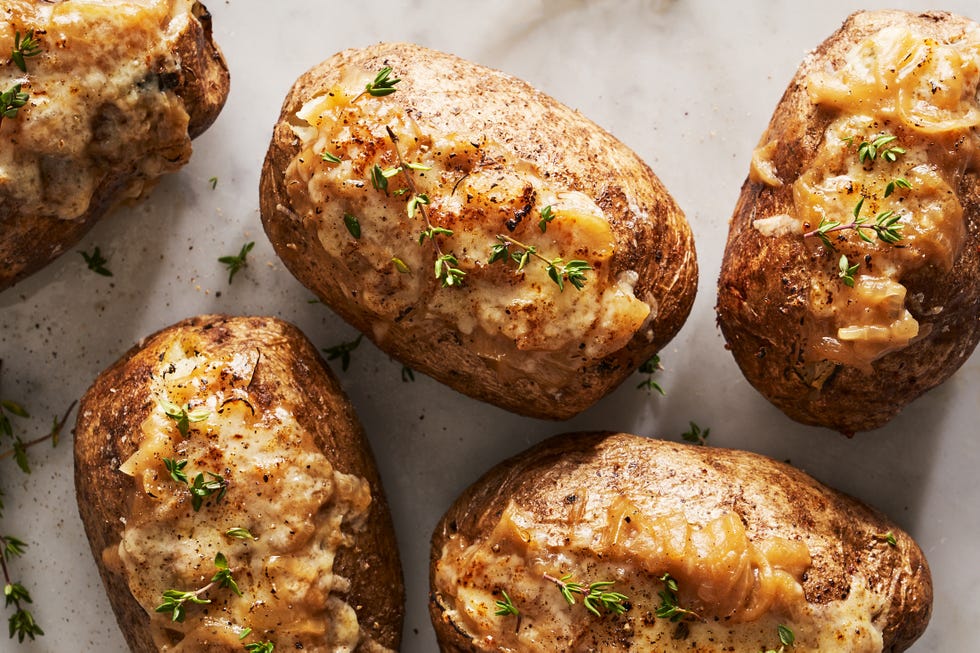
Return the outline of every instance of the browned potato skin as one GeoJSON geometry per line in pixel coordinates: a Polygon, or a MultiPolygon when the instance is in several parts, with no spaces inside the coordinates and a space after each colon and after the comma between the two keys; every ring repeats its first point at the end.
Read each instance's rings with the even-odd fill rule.
{"type": "MultiPolygon", "coordinates": [[[[64,220],[47,216],[17,214],[16,208],[0,203],[0,291],[37,271],[71,248],[90,230],[99,219],[118,204],[117,193],[132,180],[126,170],[116,175],[106,177],[97,189],[87,212],[76,220],[64,220]]],[[[188,28],[177,43],[181,64],[181,74],[174,91],[183,101],[190,118],[188,133],[191,138],[196,138],[212,124],[222,109],[229,91],[230,81],[227,65],[219,48],[213,40],[211,16],[203,4],[197,2],[192,10],[197,21],[188,21],[188,28]]]]}
{"type": "Polygon", "coordinates": [[[718,323],[741,370],[751,384],[790,417],[802,423],[825,426],[849,435],[883,426],[918,396],[944,381],[966,361],[980,339],[980,321],[976,320],[980,297],[980,170],[967,171],[958,191],[968,229],[964,248],[949,273],[927,266],[901,279],[911,297],[922,292],[929,306],[943,306],[939,315],[925,315],[909,305],[909,310],[921,326],[932,325],[928,336],[875,362],[872,376],[844,365],[816,392],[797,375],[801,324],[805,316],[811,268],[823,264],[817,255],[809,253],[800,236],[766,237],[752,227],[752,220],[793,211],[792,184],[810,164],[834,114],[810,103],[804,83],[807,74],[829,63],[837,65],[852,46],[886,26],[911,22],[939,37],[957,32],[968,20],[943,12],[914,13],[887,11],[854,14],[801,65],[776,109],[761,143],[776,139],[781,143],[773,158],[774,170],[785,185],[776,188],[746,179],[732,219],[718,286],[718,323]]]}
{"type": "MultiPolygon", "coordinates": [[[[264,163],[261,180],[260,207],[266,233],[288,269],[323,301],[391,356],[463,393],[517,413],[540,418],[565,419],[583,411],[612,390],[675,335],[690,313],[697,285],[697,265],[692,235],[682,212],[649,167],[618,140],[586,118],[520,80],[450,55],[409,44],[381,44],[364,49],[342,51],[301,76],[287,95],[264,163]],[[484,360],[461,344],[457,331],[431,322],[431,329],[408,329],[392,322],[382,343],[372,334],[373,317],[359,308],[323,270],[315,225],[288,218],[277,206],[290,207],[284,184],[284,171],[298,150],[299,142],[289,127],[289,118],[308,100],[339,81],[339,71],[343,65],[356,65],[373,72],[390,65],[402,81],[384,101],[399,103],[422,126],[446,132],[483,134],[549,173],[553,181],[589,195],[610,218],[617,250],[611,262],[613,273],[630,268],[640,273],[634,294],[639,298],[650,292],[660,302],[653,343],[638,333],[624,348],[571,375],[558,402],[530,379],[504,383],[484,360]],[[602,164],[611,158],[628,163],[631,174],[615,177],[602,164]],[[639,221],[629,209],[630,198],[651,218],[639,221]],[[459,90],[448,96],[439,84],[448,80],[459,90]]],[[[442,292],[436,279],[432,278],[428,292],[442,292]]]]}
{"type": "Polygon", "coordinates": [[[404,591],[397,546],[384,492],[367,440],[347,398],[315,348],[295,326],[274,318],[213,316],[189,318],[148,337],[100,375],[82,399],[75,434],[75,481],[79,508],[89,542],[118,623],[132,651],[156,653],[148,628],[149,620],[143,608],[132,597],[124,577],[110,573],[102,562],[103,550],[120,542],[121,518],[128,514],[134,482],[117,468],[136,451],[138,443],[132,439],[156,403],[146,392],[159,358],[177,336],[192,334],[199,340],[201,354],[256,347],[262,353],[250,387],[261,411],[283,405],[289,407],[302,427],[311,433],[336,470],[366,478],[372,489],[372,505],[365,530],[355,535],[355,545],[338,550],[334,569],[351,581],[350,602],[355,608],[360,624],[380,643],[397,651],[402,631],[404,591]]]}
{"type": "MultiPolygon", "coordinates": [[[[432,538],[430,571],[434,571],[443,546],[457,533],[471,541],[492,530],[510,500],[540,519],[564,519],[567,497],[582,489],[606,497],[610,504],[620,493],[641,499],[635,503],[640,510],[654,506],[686,512],[688,519],[709,521],[719,508],[741,515],[750,538],[782,537],[807,543],[813,562],[802,583],[807,601],[819,604],[847,598],[853,573],[864,573],[870,589],[897,588],[885,612],[884,651],[903,651],[922,634],[930,618],[933,592],[928,564],[917,544],[885,516],[850,497],[826,487],[796,468],[750,452],[679,444],[620,433],[579,433],[555,436],[491,469],[454,502],[437,526],[432,538]],[[881,545],[873,536],[891,531],[896,537],[896,549],[881,545]]],[[[430,573],[430,614],[442,651],[452,653],[478,651],[443,613],[444,597],[434,590],[434,575],[430,573]]]]}

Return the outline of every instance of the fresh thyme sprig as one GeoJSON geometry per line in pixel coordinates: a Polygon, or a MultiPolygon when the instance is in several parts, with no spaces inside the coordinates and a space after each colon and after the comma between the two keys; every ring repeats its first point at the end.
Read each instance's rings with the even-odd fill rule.
{"type": "Polygon", "coordinates": [[[388,193],[388,179],[400,173],[404,176],[410,196],[406,208],[409,219],[414,219],[416,213],[422,216],[426,227],[420,232],[419,241],[420,246],[428,239],[432,244],[436,254],[434,272],[436,279],[441,282],[443,287],[461,286],[467,273],[459,267],[459,262],[454,255],[443,250],[438,236],[453,236],[453,230],[432,225],[426,208],[431,202],[426,194],[419,192],[411,172],[413,170],[429,170],[428,166],[415,163],[406,163],[398,145],[398,138],[390,127],[386,126],[386,130],[399,163],[398,167],[382,170],[376,164],[372,170],[372,183],[375,188],[388,193]]]}
{"type": "Polygon", "coordinates": [[[497,234],[498,243],[491,246],[489,264],[499,261],[512,261],[517,263],[517,271],[523,270],[532,257],[543,262],[552,281],[563,291],[566,280],[578,290],[583,289],[586,279],[586,272],[593,269],[586,261],[578,260],[571,260],[566,263],[560,256],[550,259],[540,254],[535,246],[525,244],[507,235],[497,234]],[[519,249],[515,251],[510,251],[511,245],[519,249]]]}
{"type": "MultiPolygon", "coordinates": [[[[51,429],[47,434],[26,442],[22,442],[19,437],[15,437],[15,441],[11,449],[0,453],[0,460],[13,456],[21,469],[26,473],[31,473],[26,453],[28,449],[41,443],[50,440],[55,448],[59,442],[61,434],[71,412],[77,404],[77,400],[71,403],[65,413],[60,419],[55,414],[51,429]]],[[[4,427],[5,418],[3,407],[13,402],[0,402],[0,431],[13,437],[6,429],[10,426],[8,421],[4,427]]],[[[26,410],[21,416],[27,417],[26,410]]],[[[19,405],[13,404],[22,410],[19,405]]]]}
{"type": "Polygon", "coordinates": [[[703,429],[696,423],[690,420],[689,425],[689,430],[681,434],[682,440],[699,445],[704,445],[708,443],[706,441],[710,434],[710,428],[705,428],[703,429]]]}
{"type": "Polygon", "coordinates": [[[664,590],[658,593],[661,599],[661,603],[656,609],[655,613],[657,617],[667,619],[674,622],[684,619],[692,618],[700,620],[701,618],[696,612],[684,608],[679,605],[677,594],[679,590],[677,582],[669,573],[666,573],[658,579],[664,584],[664,590]]]}
{"type": "Polygon", "coordinates": [[[575,595],[582,595],[582,601],[587,610],[597,616],[602,616],[599,610],[600,606],[606,613],[621,614],[627,611],[629,598],[624,594],[610,590],[614,585],[616,581],[603,581],[593,582],[587,585],[572,580],[572,574],[566,574],[559,578],[546,573],[542,576],[557,585],[563,597],[570,606],[576,604],[575,595]]]}
{"type": "Polygon", "coordinates": [[[191,423],[195,423],[207,420],[210,415],[210,411],[205,408],[190,409],[188,403],[181,407],[168,401],[160,399],[158,403],[165,414],[174,421],[181,435],[186,438],[188,435],[191,423]]]}
{"type": "Polygon", "coordinates": [[[329,347],[321,349],[327,356],[328,361],[337,359],[341,359],[341,365],[342,371],[347,371],[351,361],[351,354],[360,344],[363,338],[363,333],[357,336],[353,341],[345,342],[329,347]]]}
{"type": "Polygon", "coordinates": [[[646,389],[649,391],[656,391],[663,396],[666,394],[661,385],[653,379],[654,374],[659,371],[664,369],[661,364],[659,355],[655,354],[642,364],[637,370],[638,373],[648,375],[647,379],[641,382],[637,385],[637,389],[646,389]]]}
{"type": "Polygon", "coordinates": [[[40,44],[35,35],[35,30],[30,30],[22,38],[20,32],[15,30],[15,40],[14,47],[11,54],[11,59],[21,71],[27,73],[26,58],[37,56],[41,53],[40,44]]]}
{"type": "Polygon", "coordinates": [[[912,188],[911,184],[905,177],[899,177],[887,183],[883,196],[886,198],[893,194],[896,188],[908,189],[912,188]]]}
{"type": "Polygon", "coordinates": [[[504,600],[497,600],[495,603],[496,610],[494,614],[497,616],[519,616],[520,612],[513,602],[511,598],[505,590],[500,590],[504,600]]]}
{"type": "Polygon", "coordinates": [[[225,265],[229,273],[228,283],[231,284],[234,277],[241,269],[247,266],[247,255],[254,248],[255,242],[248,242],[243,245],[237,256],[223,256],[217,259],[219,262],[225,265]]]}
{"type": "Polygon", "coordinates": [[[548,225],[558,216],[553,211],[553,207],[550,204],[541,210],[538,225],[542,233],[546,233],[548,225]]]}
{"type": "Polygon", "coordinates": [[[901,232],[903,225],[899,223],[901,215],[892,210],[879,212],[875,217],[873,223],[869,223],[867,218],[860,215],[864,202],[863,196],[857,203],[853,210],[854,219],[847,223],[823,218],[817,228],[804,234],[804,238],[817,236],[830,251],[836,251],[836,247],[830,239],[829,234],[846,230],[854,230],[863,241],[870,243],[874,241],[872,237],[867,231],[873,232],[881,240],[893,246],[903,239],[901,232]]]}
{"type": "Polygon", "coordinates": [[[393,70],[390,66],[386,66],[379,71],[373,80],[365,85],[365,89],[352,100],[351,103],[356,102],[365,95],[369,95],[373,97],[383,97],[393,93],[397,90],[393,87],[402,80],[399,78],[392,79],[391,76],[393,70]]]}
{"type": "Polygon", "coordinates": [[[165,591],[162,597],[162,603],[155,608],[156,613],[170,613],[173,622],[184,622],[186,615],[186,604],[192,604],[199,605],[212,603],[210,599],[200,598],[215,587],[226,588],[230,589],[239,596],[243,596],[233,577],[226,558],[223,553],[218,552],[214,562],[217,572],[212,578],[210,583],[197,590],[187,591],[172,589],[165,591]]]}
{"type": "Polygon", "coordinates": [[[862,141],[858,147],[858,155],[860,163],[873,163],[878,156],[889,162],[895,162],[899,156],[907,152],[904,148],[896,144],[886,148],[885,146],[895,142],[898,138],[893,135],[883,134],[870,141],[862,141]]]}
{"type": "Polygon", "coordinates": [[[12,86],[0,94],[0,126],[4,118],[15,118],[22,107],[25,106],[29,98],[29,94],[21,91],[22,85],[19,83],[12,86]]]}
{"type": "Polygon", "coordinates": [[[112,272],[104,266],[108,260],[102,256],[99,246],[95,246],[94,251],[90,254],[84,251],[79,252],[85,261],[88,269],[102,276],[111,277],[113,276],[112,272]]]}
{"type": "Polygon", "coordinates": [[[227,491],[229,485],[228,481],[218,474],[209,471],[197,474],[191,482],[184,470],[188,463],[187,459],[179,460],[164,457],[163,462],[172,480],[177,483],[188,486],[191,497],[192,506],[195,512],[200,510],[205,500],[215,495],[215,502],[218,503],[222,501],[227,491]],[[210,479],[206,478],[205,473],[210,479]]]}

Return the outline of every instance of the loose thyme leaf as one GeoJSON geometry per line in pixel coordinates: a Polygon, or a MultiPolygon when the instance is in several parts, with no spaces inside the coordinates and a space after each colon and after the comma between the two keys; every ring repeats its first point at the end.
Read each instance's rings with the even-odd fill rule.
{"type": "Polygon", "coordinates": [[[873,536],[875,540],[886,543],[893,548],[898,546],[897,540],[894,535],[895,534],[891,531],[886,532],[888,533],[876,534],[873,536]]]}
{"type": "Polygon", "coordinates": [[[27,410],[21,404],[8,400],[3,400],[0,404],[3,408],[5,410],[16,416],[23,418],[29,418],[30,416],[27,410]]]}
{"type": "Polygon", "coordinates": [[[855,284],[854,275],[858,270],[860,266],[860,263],[850,265],[846,255],[841,255],[838,264],[838,275],[846,286],[853,288],[855,284]]]}
{"type": "Polygon", "coordinates": [[[242,246],[241,250],[237,256],[224,256],[219,258],[218,261],[226,266],[229,272],[229,276],[228,283],[231,284],[234,277],[241,269],[247,266],[247,255],[254,248],[255,242],[248,242],[242,246]]]}
{"type": "Polygon", "coordinates": [[[213,191],[216,187],[218,182],[218,177],[214,176],[211,176],[208,181],[213,191]]]}
{"type": "Polygon", "coordinates": [[[229,529],[225,533],[226,536],[236,539],[250,539],[254,541],[258,539],[248,529],[239,527],[229,529]]]}
{"type": "Polygon", "coordinates": [[[414,371],[410,367],[403,365],[401,372],[401,378],[403,382],[414,382],[415,380],[414,371]]]}
{"type": "Polygon", "coordinates": [[[781,624],[777,626],[777,630],[780,642],[784,646],[793,646],[795,642],[795,634],[791,628],[781,624]]]}
{"type": "Polygon", "coordinates": [[[342,159],[334,154],[326,150],[325,149],[321,155],[321,160],[331,163],[336,164],[341,163],[342,159]]]}
{"type": "Polygon", "coordinates": [[[388,196],[388,179],[379,165],[376,164],[372,167],[370,175],[372,186],[377,190],[381,190],[388,196]]]}
{"type": "Polygon", "coordinates": [[[546,232],[548,226],[557,216],[553,212],[553,207],[550,204],[541,211],[538,225],[542,233],[546,232]]]}
{"type": "Polygon", "coordinates": [[[211,582],[217,584],[219,587],[231,589],[238,597],[243,595],[236,581],[234,580],[226,558],[223,553],[219,552],[215,558],[214,564],[218,570],[216,574],[212,577],[211,582]]]}
{"type": "Polygon", "coordinates": [[[352,214],[344,212],[343,221],[349,233],[356,239],[360,239],[361,235],[361,227],[358,218],[352,214]]]}
{"type": "Polygon", "coordinates": [[[401,259],[397,257],[392,257],[391,261],[395,268],[399,273],[406,274],[410,274],[411,270],[405,262],[401,259]]]}
{"type": "Polygon", "coordinates": [[[100,275],[109,277],[113,276],[112,272],[105,267],[107,260],[102,255],[98,246],[96,246],[91,254],[84,251],[79,251],[88,266],[88,269],[100,275]]]}
{"type": "Polygon", "coordinates": [[[244,649],[250,653],[274,653],[274,644],[268,640],[264,642],[256,643],[252,643],[244,645],[244,649]]]}

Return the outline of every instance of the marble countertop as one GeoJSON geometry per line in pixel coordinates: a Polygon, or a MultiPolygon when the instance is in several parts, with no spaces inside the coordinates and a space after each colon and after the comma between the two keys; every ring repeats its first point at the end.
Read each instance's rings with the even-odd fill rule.
{"type": "MultiPolygon", "coordinates": [[[[980,356],[974,355],[953,378],[911,405],[888,426],[852,439],[790,421],[749,386],[726,350],[714,318],[715,288],[729,219],[748,168],[750,154],[803,54],[828,36],[853,9],[886,5],[830,0],[818,3],[690,0],[514,0],[463,2],[365,0],[361,2],[212,0],[215,32],[231,68],[232,90],[226,108],[212,128],[195,142],[194,158],[184,170],[165,179],[148,200],[105,219],[75,249],[102,248],[114,277],[95,276],[73,252],[0,295],[0,357],[3,361],[2,397],[23,403],[35,417],[21,425],[28,437],[46,432],[51,419],[84,393],[94,377],[141,337],[189,315],[211,312],[276,315],[298,324],[319,348],[352,339],[355,332],[295,281],[275,255],[260,225],[257,190],[260,167],[284,93],[300,73],[338,50],[383,41],[415,41],[521,77],[610,130],[649,163],[684,209],[695,233],[701,273],[699,297],[684,329],[662,352],[664,397],[636,389],[637,377],[574,420],[559,424],[518,417],[460,395],[421,375],[403,384],[400,365],[367,343],[357,349],[348,370],[337,374],[360,414],[379,462],[398,532],[408,594],[403,651],[417,653],[437,650],[427,611],[428,541],[436,521],[460,491],[494,463],[558,432],[586,429],[613,429],[677,440],[692,420],[711,429],[710,445],[748,449],[786,461],[886,512],[917,539],[931,563],[936,592],[933,622],[914,652],[975,650],[980,608],[980,440],[980,356]],[[245,241],[256,241],[246,269],[230,284],[217,256],[236,253],[245,241]]],[[[23,476],[9,460],[0,461],[0,482],[6,506],[2,529],[26,540],[31,548],[15,569],[34,594],[34,612],[47,635],[19,646],[0,632],[0,651],[126,650],[95,569],[74,501],[70,440],[57,448],[32,448],[33,474],[23,476]]],[[[954,0],[944,7],[980,21],[980,9],[972,0],[954,0]]],[[[922,3],[890,2],[888,6],[926,9],[922,3]]]]}

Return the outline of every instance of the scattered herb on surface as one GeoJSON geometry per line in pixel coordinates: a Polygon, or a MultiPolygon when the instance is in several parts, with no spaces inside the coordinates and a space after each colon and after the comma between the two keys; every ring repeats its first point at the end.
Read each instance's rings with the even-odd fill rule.
{"type": "Polygon", "coordinates": [[[332,153],[327,150],[324,150],[321,155],[321,159],[325,162],[336,164],[341,163],[342,159],[336,155],[332,153]]]}
{"type": "Polygon", "coordinates": [[[373,80],[365,85],[365,90],[353,99],[352,103],[357,101],[361,97],[365,95],[369,95],[373,97],[383,97],[393,93],[397,90],[393,87],[400,82],[400,78],[391,79],[391,75],[393,70],[390,66],[386,66],[379,71],[373,80]]]}
{"type": "Polygon", "coordinates": [[[170,613],[173,622],[183,622],[186,616],[186,604],[194,604],[199,605],[212,603],[210,599],[200,598],[216,586],[230,589],[240,596],[242,595],[236,583],[232,577],[226,558],[223,553],[218,552],[214,562],[217,572],[208,584],[198,590],[186,591],[172,589],[165,591],[162,597],[162,603],[155,608],[156,613],[170,613]]]}
{"type": "Polygon", "coordinates": [[[113,273],[104,266],[108,261],[102,255],[99,246],[95,246],[94,251],[90,254],[84,251],[79,251],[87,265],[88,269],[102,276],[113,277],[113,273]]]}
{"type": "Polygon", "coordinates": [[[867,231],[873,232],[881,240],[893,246],[902,240],[901,230],[903,226],[899,222],[901,215],[891,210],[879,212],[875,217],[873,223],[868,222],[867,218],[860,215],[864,202],[864,197],[857,202],[853,211],[854,219],[847,223],[823,218],[817,228],[804,234],[804,238],[817,236],[826,247],[832,251],[837,249],[831,240],[829,234],[846,230],[854,230],[861,239],[869,243],[873,242],[873,238],[867,231]]]}
{"type": "Polygon", "coordinates": [[[351,354],[360,344],[363,338],[363,334],[359,334],[353,341],[345,342],[321,350],[327,355],[327,361],[340,359],[342,371],[347,371],[351,361],[351,354]]]}
{"type": "Polygon", "coordinates": [[[764,653],[785,653],[787,647],[793,647],[795,642],[795,634],[792,629],[787,626],[781,624],[777,626],[777,634],[781,644],[780,649],[767,649],[764,653]]]}
{"type": "Polygon", "coordinates": [[[4,118],[15,118],[18,114],[19,110],[26,104],[29,98],[29,94],[21,90],[22,86],[19,82],[0,94],[0,125],[4,118]]]}
{"type": "Polygon", "coordinates": [[[216,188],[218,181],[218,177],[214,176],[213,176],[209,178],[209,184],[212,190],[216,189],[216,188]]]}
{"type": "Polygon", "coordinates": [[[600,607],[607,613],[622,614],[628,609],[628,597],[618,592],[610,591],[616,581],[603,581],[593,582],[587,585],[572,580],[572,574],[566,574],[559,578],[544,573],[543,578],[556,584],[563,597],[570,606],[576,604],[575,595],[580,595],[587,610],[597,616],[601,616],[600,607]]]}
{"type": "Polygon", "coordinates": [[[248,529],[240,527],[236,527],[230,529],[225,532],[226,536],[236,539],[250,539],[254,541],[258,539],[248,529]]]}
{"type": "Polygon", "coordinates": [[[896,188],[908,189],[912,189],[911,183],[903,177],[899,177],[887,183],[883,196],[886,198],[893,194],[896,188]]]}
{"type": "Polygon", "coordinates": [[[849,287],[854,287],[855,283],[854,276],[857,272],[860,266],[860,263],[850,264],[847,256],[842,254],[838,263],[838,276],[842,279],[843,283],[849,287]]]}
{"type": "Polygon", "coordinates": [[[895,162],[899,156],[906,153],[906,150],[897,144],[889,147],[884,146],[896,142],[897,136],[884,134],[877,137],[871,141],[862,141],[858,147],[858,156],[861,163],[873,163],[878,156],[889,162],[895,162]]]}
{"type": "Polygon", "coordinates": [[[655,354],[642,364],[637,370],[638,373],[648,375],[648,377],[637,385],[637,389],[645,389],[649,391],[656,391],[664,397],[666,393],[662,387],[653,377],[657,372],[664,369],[661,364],[659,355],[655,354]]]}
{"type": "Polygon", "coordinates": [[[546,232],[549,224],[557,217],[554,213],[552,205],[548,205],[541,210],[538,225],[542,233],[546,232]]]}
{"type": "Polygon", "coordinates": [[[231,284],[234,277],[241,269],[247,266],[247,256],[254,246],[255,242],[248,242],[242,246],[241,250],[237,256],[223,256],[218,259],[219,262],[225,265],[229,273],[228,283],[231,284]]]}
{"type": "Polygon", "coordinates": [[[401,371],[401,378],[403,382],[414,382],[415,380],[414,372],[412,368],[406,365],[403,365],[401,371]]]}
{"type": "Polygon", "coordinates": [[[184,438],[188,437],[190,424],[200,422],[206,420],[210,415],[210,411],[205,408],[190,409],[188,403],[182,407],[165,400],[159,400],[159,404],[164,413],[175,422],[179,432],[184,438]]]}
{"type": "Polygon", "coordinates": [[[664,588],[659,594],[661,599],[661,603],[657,608],[655,613],[657,617],[667,619],[673,622],[689,618],[700,619],[699,615],[693,611],[684,608],[679,605],[677,594],[679,590],[677,582],[669,573],[666,573],[658,579],[664,584],[664,588]]]}
{"type": "Polygon", "coordinates": [[[536,258],[545,264],[549,278],[563,291],[566,281],[579,290],[583,288],[586,281],[586,272],[593,269],[585,260],[571,260],[566,263],[560,256],[550,259],[540,254],[535,246],[526,244],[506,235],[498,234],[496,238],[499,242],[491,246],[490,256],[487,262],[491,264],[500,261],[511,261],[517,264],[517,271],[522,271],[526,266],[531,258],[536,258]],[[511,247],[515,248],[512,252],[511,247]]]}
{"type": "Polygon", "coordinates": [[[359,240],[361,236],[361,226],[357,217],[350,213],[345,212],[343,216],[343,221],[345,226],[352,237],[359,240]]]}
{"type": "Polygon", "coordinates": [[[520,612],[513,603],[511,598],[505,590],[500,590],[504,600],[497,600],[495,603],[496,610],[494,614],[498,616],[519,616],[520,612]]]}
{"type": "Polygon", "coordinates": [[[699,445],[705,445],[706,441],[710,434],[710,428],[703,429],[696,423],[690,420],[689,425],[689,430],[681,434],[682,440],[699,445]]]}
{"type": "Polygon", "coordinates": [[[250,653],[274,653],[274,644],[268,640],[264,642],[251,643],[244,645],[244,649],[250,653]]]}

